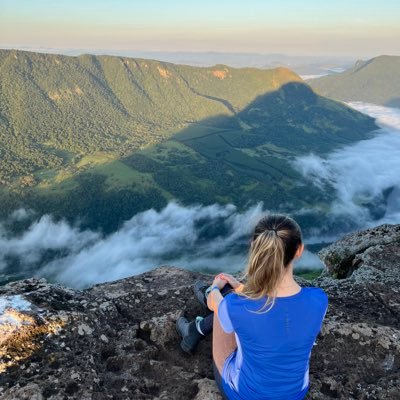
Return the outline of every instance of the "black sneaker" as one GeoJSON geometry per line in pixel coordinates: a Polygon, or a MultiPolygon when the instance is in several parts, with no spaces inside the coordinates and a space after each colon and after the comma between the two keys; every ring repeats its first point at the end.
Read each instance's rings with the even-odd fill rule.
{"type": "Polygon", "coordinates": [[[192,354],[196,349],[198,344],[204,336],[200,334],[197,330],[195,321],[189,322],[185,317],[180,317],[176,322],[176,329],[178,333],[182,338],[180,345],[181,349],[187,353],[192,354]]]}
{"type": "Polygon", "coordinates": [[[205,307],[208,308],[207,306],[207,302],[206,291],[209,287],[204,281],[196,281],[193,288],[194,294],[196,298],[199,302],[201,304],[205,307]]]}

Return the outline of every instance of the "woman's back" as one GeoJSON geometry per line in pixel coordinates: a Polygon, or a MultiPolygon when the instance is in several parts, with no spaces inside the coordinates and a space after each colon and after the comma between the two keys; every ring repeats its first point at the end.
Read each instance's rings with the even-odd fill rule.
{"type": "Polygon", "coordinates": [[[218,315],[222,328],[227,332],[235,332],[238,348],[225,362],[223,373],[223,381],[224,389],[229,399],[276,400],[294,400],[301,399],[305,396],[308,386],[308,369],[310,353],[317,335],[320,330],[323,318],[327,308],[327,295],[319,288],[301,288],[300,292],[291,296],[276,298],[275,303],[269,311],[259,311],[265,303],[265,298],[254,300],[233,293],[226,296],[219,306],[218,315]]]}

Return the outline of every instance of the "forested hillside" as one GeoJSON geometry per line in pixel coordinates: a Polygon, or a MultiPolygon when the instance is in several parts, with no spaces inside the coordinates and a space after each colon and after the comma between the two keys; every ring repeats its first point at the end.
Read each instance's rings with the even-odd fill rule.
{"type": "Polygon", "coordinates": [[[175,65],[148,60],[140,60],[115,57],[86,55],[74,57],[2,50],[0,54],[0,111],[2,167],[0,172],[3,181],[45,167],[58,167],[69,162],[71,158],[98,151],[128,153],[145,145],[157,142],[169,135],[169,130],[175,131],[189,123],[219,114],[230,115],[245,106],[258,95],[277,88],[285,82],[301,80],[298,76],[288,70],[280,69],[266,71],[252,69],[236,70],[221,66],[206,69],[175,65]]]}
{"type": "Polygon", "coordinates": [[[316,79],[309,80],[308,83],[321,95],[344,101],[360,101],[392,107],[400,107],[400,56],[380,56],[369,60],[357,62],[354,67],[342,73],[326,76],[316,79]]]}
{"type": "Polygon", "coordinates": [[[195,202],[207,204],[233,202],[240,206],[261,200],[270,207],[287,203],[300,206],[324,199],[329,194],[313,192],[301,184],[299,174],[291,168],[291,161],[297,155],[310,152],[325,153],[345,144],[368,137],[368,132],[375,128],[374,120],[342,104],[319,96],[294,73],[287,69],[259,70],[250,68],[236,69],[221,65],[208,68],[191,67],[141,59],[84,55],[77,57],[0,50],[0,197],[3,215],[16,207],[27,206],[43,213],[48,212],[71,219],[84,216],[86,224],[112,230],[122,221],[137,212],[152,207],[158,208],[174,198],[188,204],[195,202]]]}

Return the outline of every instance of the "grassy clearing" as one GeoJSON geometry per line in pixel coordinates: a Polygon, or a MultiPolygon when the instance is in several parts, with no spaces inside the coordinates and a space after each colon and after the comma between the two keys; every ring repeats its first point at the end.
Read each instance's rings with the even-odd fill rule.
{"type": "Polygon", "coordinates": [[[297,270],[295,271],[295,275],[305,279],[308,280],[312,280],[320,276],[323,271],[323,269],[300,269],[302,270],[297,270]]]}
{"type": "Polygon", "coordinates": [[[64,194],[69,191],[77,187],[77,183],[74,179],[74,173],[62,170],[52,179],[42,181],[34,190],[41,194],[46,194],[46,192],[50,194],[64,194]]]}
{"type": "Polygon", "coordinates": [[[134,184],[145,187],[148,187],[155,184],[150,174],[139,172],[119,161],[112,161],[114,162],[99,165],[93,168],[92,172],[101,174],[107,176],[106,184],[111,188],[116,188],[120,186],[128,186],[134,184]]]}
{"type": "Polygon", "coordinates": [[[98,152],[96,153],[84,156],[76,165],[77,168],[85,168],[90,167],[101,164],[108,163],[114,161],[117,157],[117,155],[113,153],[98,152]]]}
{"type": "Polygon", "coordinates": [[[103,164],[95,167],[91,172],[95,174],[100,174],[106,176],[107,178],[105,182],[108,190],[116,190],[124,187],[128,187],[139,193],[143,193],[150,189],[155,188],[159,189],[167,200],[174,198],[170,193],[161,187],[155,182],[151,173],[140,172],[117,160],[110,163],[103,164]]]}
{"type": "MultiPolygon", "coordinates": [[[[116,189],[129,186],[135,188],[135,191],[142,192],[150,188],[159,187],[149,173],[142,173],[132,168],[120,161],[115,159],[115,154],[99,153],[83,157],[76,166],[77,168],[58,171],[44,172],[38,177],[42,182],[38,185],[38,189],[50,191],[51,193],[67,191],[77,186],[76,178],[84,171],[89,173],[102,175],[106,176],[105,186],[109,189],[116,189]]],[[[168,196],[167,191],[164,195],[168,196]]]]}
{"type": "Polygon", "coordinates": [[[239,187],[244,191],[250,191],[254,189],[258,186],[259,186],[259,183],[257,182],[252,182],[254,183],[250,183],[242,185],[239,187]]]}
{"type": "Polygon", "coordinates": [[[46,150],[55,155],[63,159],[65,164],[72,162],[76,154],[72,152],[66,150],[62,150],[56,147],[54,143],[50,141],[49,141],[42,144],[46,149],[46,150]]]}
{"type": "Polygon", "coordinates": [[[224,131],[224,129],[217,128],[212,126],[208,126],[200,124],[194,123],[179,133],[174,136],[174,140],[179,141],[186,141],[188,140],[200,138],[209,135],[224,131]]]}
{"type": "Polygon", "coordinates": [[[47,180],[48,181],[55,179],[56,176],[58,175],[59,171],[55,169],[43,169],[35,172],[34,174],[35,178],[41,183],[38,185],[45,184],[47,180]]]}
{"type": "Polygon", "coordinates": [[[189,146],[182,142],[177,141],[173,140],[169,140],[162,143],[149,148],[143,149],[140,153],[157,161],[162,162],[168,162],[169,159],[173,159],[179,157],[189,157],[193,159],[193,161],[202,161],[203,159],[200,155],[189,146]]]}

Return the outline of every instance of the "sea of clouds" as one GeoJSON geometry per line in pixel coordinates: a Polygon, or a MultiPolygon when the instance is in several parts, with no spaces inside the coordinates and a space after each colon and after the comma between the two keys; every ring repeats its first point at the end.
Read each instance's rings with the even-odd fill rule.
{"type": "MultiPolygon", "coordinates": [[[[64,221],[55,221],[48,215],[43,216],[19,236],[10,236],[4,224],[0,224],[0,271],[5,271],[11,257],[20,261],[20,273],[46,277],[73,287],[85,287],[98,283],[122,278],[149,270],[160,265],[171,265],[190,269],[217,272],[225,271],[236,272],[243,269],[246,263],[248,245],[251,232],[259,218],[266,213],[261,203],[240,213],[233,205],[192,206],[188,208],[171,201],[161,212],[151,209],[136,215],[129,220],[115,233],[105,236],[100,233],[71,226],[64,221]],[[50,251],[55,252],[51,261],[43,263],[43,255],[50,251]]],[[[313,254],[307,251],[299,262],[299,267],[321,266],[319,259],[313,254]]],[[[10,223],[12,219],[21,221],[30,215],[24,210],[17,210],[7,222],[10,223]]]]}
{"type": "MultiPolygon", "coordinates": [[[[243,242],[249,235],[254,224],[262,213],[262,204],[257,205],[240,214],[233,205],[223,206],[218,205],[185,207],[173,202],[159,212],[150,210],[137,214],[129,220],[116,232],[106,237],[99,233],[74,227],[63,221],[56,222],[47,214],[31,225],[28,230],[18,237],[10,236],[4,224],[0,226],[0,271],[6,269],[10,257],[23,261],[21,267],[28,271],[35,271],[35,275],[45,276],[74,287],[84,287],[92,284],[121,278],[146,271],[160,265],[166,264],[195,269],[208,269],[213,271],[232,270],[239,268],[245,261],[245,255],[237,249],[238,242],[243,242]],[[49,251],[57,252],[61,255],[35,270],[44,253],[49,251]]],[[[23,219],[29,215],[23,210],[18,210],[10,219],[23,219]]]]}
{"type": "MultiPolygon", "coordinates": [[[[257,220],[266,212],[261,203],[240,213],[233,205],[191,206],[187,208],[172,201],[167,207],[160,211],[148,210],[132,217],[118,231],[107,236],[90,230],[83,230],[64,221],[56,221],[48,214],[34,221],[27,230],[18,235],[12,235],[7,228],[12,221],[20,221],[33,217],[31,212],[22,209],[14,212],[7,221],[0,222],[0,272],[9,272],[10,260],[17,260],[18,270],[27,275],[43,276],[70,286],[81,288],[97,283],[118,279],[143,272],[160,265],[169,265],[212,272],[241,270],[245,266],[250,235],[257,220]]],[[[313,154],[296,159],[295,165],[311,183],[324,190],[325,186],[333,187],[336,193],[336,200],[332,203],[327,218],[345,218],[349,223],[346,228],[332,235],[322,235],[320,226],[310,230],[316,234],[306,238],[306,243],[335,241],[337,236],[348,231],[350,225],[354,231],[383,223],[400,223],[400,110],[357,102],[348,105],[376,118],[381,127],[372,138],[338,150],[323,158],[313,154]]],[[[297,264],[298,268],[323,266],[317,256],[308,250],[297,264]]],[[[297,214],[312,213],[317,210],[311,208],[307,210],[299,210],[297,214]]]]}
{"type": "MultiPolygon", "coordinates": [[[[336,193],[336,199],[330,206],[329,214],[331,219],[345,218],[354,229],[362,229],[386,223],[400,223],[400,109],[359,102],[352,102],[347,105],[375,118],[377,123],[381,127],[374,134],[373,138],[356,143],[333,152],[324,158],[314,154],[296,158],[295,165],[310,182],[323,190],[327,186],[333,187],[336,193]]],[[[320,235],[317,240],[321,241],[320,235]]]]}

